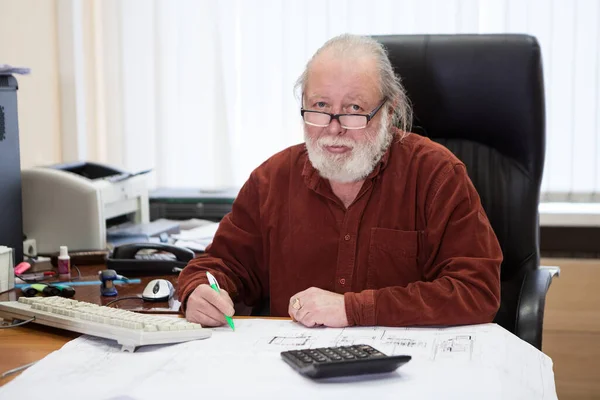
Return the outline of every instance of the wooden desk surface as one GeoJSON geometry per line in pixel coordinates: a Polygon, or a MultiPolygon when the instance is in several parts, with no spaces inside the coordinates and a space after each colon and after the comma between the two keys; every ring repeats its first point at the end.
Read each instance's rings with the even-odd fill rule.
{"type": "MultiPolygon", "coordinates": [[[[67,342],[79,336],[79,334],[64,330],[31,323],[26,326],[0,330],[0,374],[12,369],[41,359],[53,351],[60,349],[67,342]]],[[[74,299],[102,305],[120,297],[135,296],[141,294],[147,283],[153,279],[160,278],[169,279],[176,287],[177,283],[177,275],[140,277],[142,283],[136,284],[117,285],[118,297],[101,297],[99,285],[89,286],[75,286],[76,293],[74,299]]],[[[122,300],[110,306],[140,312],[178,314],[176,296],[170,302],[144,302],[140,299],[122,300]]],[[[106,268],[102,265],[97,266],[79,266],[83,277],[72,281],[82,280],[87,281],[98,280],[98,272],[106,268]]],[[[11,292],[0,295],[0,301],[15,300],[21,296],[21,291],[17,289],[11,292]]],[[[5,378],[0,378],[0,385],[4,385],[19,374],[15,373],[5,378]]],[[[77,272],[74,268],[72,276],[76,277],[77,272]]]]}

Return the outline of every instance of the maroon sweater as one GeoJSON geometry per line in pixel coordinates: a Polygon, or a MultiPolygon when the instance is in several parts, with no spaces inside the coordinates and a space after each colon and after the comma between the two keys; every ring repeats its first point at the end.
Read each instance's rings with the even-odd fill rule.
{"type": "Polygon", "coordinates": [[[253,171],[234,202],[232,210],[221,222],[213,242],[204,254],[192,260],[180,275],[178,291],[184,307],[188,297],[199,284],[207,282],[205,271],[210,270],[235,301],[241,301],[250,306],[256,305],[261,299],[270,298],[271,316],[287,316],[289,298],[300,291],[313,287],[344,294],[346,313],[350,325],[378,325],[387,326],[467,324],[491,322],[499,308],[501,249],[463,163],[444,147],[416,134],[410,134],[401,142],[396,140],[366,180],[357,197],[347,209],[333,193],[327,180],[321,178],[310,162],[304,144],[293,146],[275,155],[253,171]]]}

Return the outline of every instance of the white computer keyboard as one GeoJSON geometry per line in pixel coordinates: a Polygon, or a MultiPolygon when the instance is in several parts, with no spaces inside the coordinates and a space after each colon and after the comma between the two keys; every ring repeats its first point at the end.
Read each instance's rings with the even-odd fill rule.
{"type": "Polygon", "coordinates": [[[0,317],[26,320],[36,317],[33,322],[81,333],[115,340],[122,345],[122,350],[133,352],[137,346],[175,343],[207,338],[211,336],[211,330],[204,328],[198,324],[187,322],[185,319],[143,314],[60,297],[22,297],[17,301],[8,301],[0,302],[0,317]]]}

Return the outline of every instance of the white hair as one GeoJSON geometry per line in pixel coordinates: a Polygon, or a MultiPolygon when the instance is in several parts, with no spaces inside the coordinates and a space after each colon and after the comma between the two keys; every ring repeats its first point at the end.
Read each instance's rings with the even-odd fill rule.
{"type": "Polygon", "coordinates": [[[381,43],[368,36],[364,36],[348,34],[344,34],[335,37],[327,41],[313,56],[308,62],[305,69],[297,81],[295,87],[296,92],[300,88],[300,99],[303,96],[306,86],[308,78],[308,73],[314,61],[318,56],[326,51],[334,52],[335,55],[356,58],[364,56],[372,56],[376,61],[379,74],[379,89],[382,97],[387,99],[386,105],[382,111],[389,112],[389,108],[395,106],[394,112],[390,123],[398,127],[404,132],[409,132],[412,127],[412,109],[408,97],[399,77],[395,74],[386,49],[381,43]]]}

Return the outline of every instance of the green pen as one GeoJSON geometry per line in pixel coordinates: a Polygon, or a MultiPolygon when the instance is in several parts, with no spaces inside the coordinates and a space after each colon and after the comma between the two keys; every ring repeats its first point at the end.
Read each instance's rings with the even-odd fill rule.
{"type": "MultiPolygon", "coordinates": [[[[213,290],[214,290],[218,293],[220,293],[220,288],[216,279],[210,272],[206,272],[207,277],[209,282],[209,284],[213,290]]],[[[233,321],[231,317],[226,315],[225,314],[225,318],[230,327],[235,331],[235,329],[233,321]]]]}

